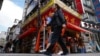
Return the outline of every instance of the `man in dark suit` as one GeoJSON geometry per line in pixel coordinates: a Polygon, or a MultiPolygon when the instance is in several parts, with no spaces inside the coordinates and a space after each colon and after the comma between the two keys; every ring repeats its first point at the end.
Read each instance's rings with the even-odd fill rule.
{"type": "Polygon", "coordinates": [[[48,25],[51,26],[51,30],[53,33],[52,32],[51,42],[50,46],[47,48],[46,52],[43,53],[48,55],[52,53],[52,50],[56,42],[58,42],[60,45],[63,51],[63,52],[62,56],[63,55],[67,54],[68,51],[65,44],[64,43],[62,37],[61,38],[62,29],[66,27],[66,21],[62,12],[61,8],[56,4],[53,6],[54,11],[55,9],[54,14],[51,21],[48,25]]]}

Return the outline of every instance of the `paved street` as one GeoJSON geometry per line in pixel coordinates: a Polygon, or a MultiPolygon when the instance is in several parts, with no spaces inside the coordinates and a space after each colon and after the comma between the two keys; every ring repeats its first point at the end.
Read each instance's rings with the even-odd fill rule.
{"type": "MultiPolygon", "coordinates": [[[[6,54],[8,53],[5,54],[1,53],[0,56],[46,56],[48,55],[40,54],[6,54]]],[[[62,55],[64,56],[100,56],[100,53],[89,53],[85,54],[74,54],[62,55]]],[[[52,54],[54,55],[51,56],[62,56],[60,55],[52,54]]]]}

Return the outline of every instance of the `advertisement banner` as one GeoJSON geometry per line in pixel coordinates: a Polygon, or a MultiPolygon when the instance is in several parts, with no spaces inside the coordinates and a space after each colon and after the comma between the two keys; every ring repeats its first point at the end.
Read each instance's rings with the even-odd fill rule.
{"type": "Polygon", "coordinates": [[[81,0],[75,0],[75,5],[78,12],[78,13],[83,14],[84,11],[83,10],[82,4],[81,0]]]}

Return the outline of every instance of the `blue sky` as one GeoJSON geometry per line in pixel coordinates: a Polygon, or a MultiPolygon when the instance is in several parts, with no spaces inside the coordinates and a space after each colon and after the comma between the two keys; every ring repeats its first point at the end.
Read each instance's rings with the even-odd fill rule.
{"type": "Polygon", "coordinates": [[[10,0],[17,5],[22,8],[24,7],[24,4],[25,0],[10,0]]]}
{"type": "Polygon", "coordinates": [[[22,18],[23,9],[25,0],[4,0],[3,3],[2,7],[0,11],[0,32],[3,31],[7,31],[7,28],[12,26],[14,24],[14,20],[17,19],[21,20],[22,18]]]}
{"type": "Polygon", "coordinates": [[[0,25],[0,31],[4,31],[8,28],[7,27],[0,25]]]}

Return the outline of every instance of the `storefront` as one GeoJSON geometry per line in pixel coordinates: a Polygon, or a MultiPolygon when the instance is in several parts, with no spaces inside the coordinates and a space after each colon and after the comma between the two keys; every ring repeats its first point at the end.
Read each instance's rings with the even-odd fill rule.
{"type": "MultiPolygon", "coordinates": [[[[90,32],[80,27],[81,15],[75,11],[70,8],[68,8],[65,4],[58,0],[55,2],[53,1],[55,0],[49,0],[51,1],[47,3],[49,4],[45,5],[42,9],[41,7],[40,13],[41,15],[41,19],[42,23],[40,27],[39,25],[40,28],[37,28],[37,23],[38,21],[37,20],[38,16],[35,12],[29,19],[31,18],[32,20],[27,24],[23,26],[22,31],[21,29],[22,32],[19,38],[23,40],[22,41],[21,48],[22,46],[21,52],[26,53],[30,53],[33,49],[33,53],[36,52],[34,53],[39,52],[39,49],[40,51],[43,47],[43,36],[44,38],[43,32],[44,26],[43,26],[45,21],[44,21],[46,17],[48,17],[49,14],[53,12],[53,10],[51,6],[56,3],[57,4],[59,5],[63,11],[65,18],[67,21],[66,28],[66,32],[70,32],[70,35],[71,33],[73,38],[76,34],[80,34],[82,32],[90,32]],[[60,6],[61,4],[63,6],[60,6]],[[35,19],[32,19],[33,17],[35,19]]],[[[46,41],[44,44],[47,43],[46,41]]]]}
{"type": "Polygon", "coordinates": [[[92,48],[92,52],[95,52],[100,51],[100,46],[99,41],[100,43],[100,37],[99,39],[100,32],[99,25],[93,24],[94,23],[83,22],[83,24],[82,28],[86,29],[87,30],[93,32],[91,33],[82,33],[82,34],[84,37],[84,42],[89,44],[92,48]]]}

